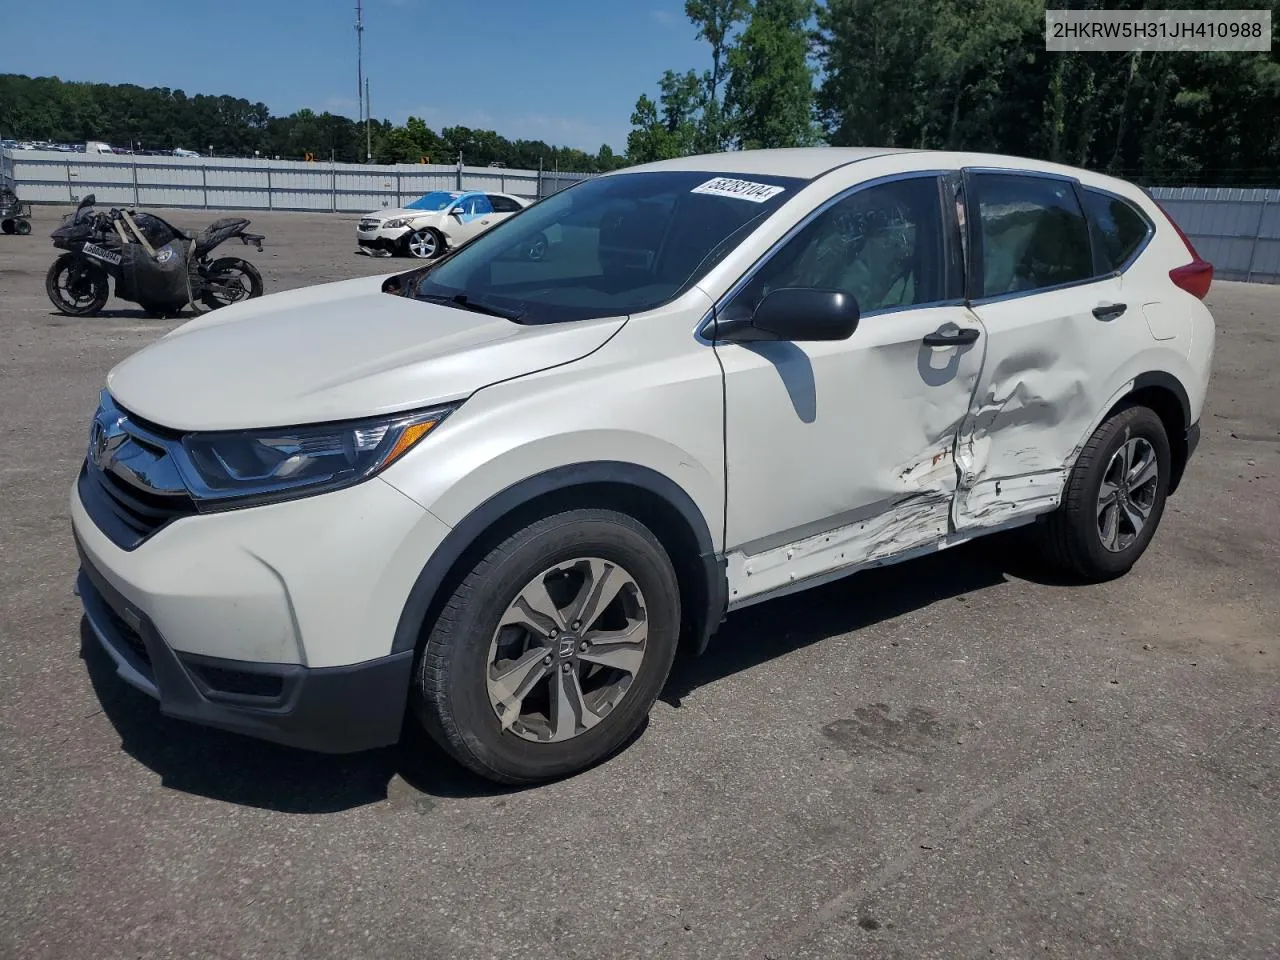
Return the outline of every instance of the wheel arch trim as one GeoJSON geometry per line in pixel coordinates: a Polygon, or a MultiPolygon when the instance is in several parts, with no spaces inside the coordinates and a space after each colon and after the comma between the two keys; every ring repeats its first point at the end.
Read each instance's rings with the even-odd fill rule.
{"type": "MultiPolygon", "coordinates": [[[[728,602],[724,560],[717,554],[707,521],[691,497],[674,480],[650,468],[620,461],[596,461],[557,467],[521,480],[485,500],[455,525],[427,560],[413,585],[402,610],[393,639],[392,654],[415,649],[432,607],[441,597],[441,589],[467,551],[496,524],[520,508],[544,496],[577,487],[599,484],[630,486],[657,497],[678,514],[698,547],[697,568],[703,589],[699,609],[689,611],[697,628],[694,638],[695,653],[701,653],[724,616],[728,602]]],[[[678,567],[681,558],[672,557],[678,567]]]]}
{"type": "Polygon", "coordinates": [[[1196,442],[1190,436],[1198,427],[1193,421],[1189,396],[1183,384],[1174,374],[1161,370],[1149,370],[1136,375],[1122,384],[1102,407],[1098,415],[1085,431],[1066,466],[1070,469],[1089,439],[1105,421],[1115,413],[1120,406],[1140,392],[1146,390],[1159,390],[1171,395],[1177,403],[1182,418],[1183,430],[1169,435],[1168,440],[1175,459],[1168,494],[1172,494],[1177,490],[1185,465],[1196,442]]]}

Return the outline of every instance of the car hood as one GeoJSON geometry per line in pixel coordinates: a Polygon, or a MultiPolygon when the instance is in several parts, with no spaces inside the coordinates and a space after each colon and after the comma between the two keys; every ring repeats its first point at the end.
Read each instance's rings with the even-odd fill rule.
{"type": "Polygon", "coordinates": [[[115,401],[139,417],[176,430],[241,429],[343,420],[426,407],[463,398],[488,385],[577,360],[602,346],[626,322],[624,317],[560,324],[523,326],[504,319],[381,293],[382,276],[323,285],[264,297],[229,307],[189,322],[114,367],[106,383],[115,401]]]}
{"type": "Polygon", "coordinates": [[[361,219],[376,219],[383,220],[407,217],[415,219],[438,216],[444,211],[433,211],[404,208],[384,209],[367,214],[361,219]]]}

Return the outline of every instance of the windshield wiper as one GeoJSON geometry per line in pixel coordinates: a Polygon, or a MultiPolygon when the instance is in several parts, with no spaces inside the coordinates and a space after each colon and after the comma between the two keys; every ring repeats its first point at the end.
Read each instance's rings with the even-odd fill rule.
{"type": "Polygon", "coordinates": [[[444,305],[513,321],[518,321],[522,315],[521,313],[502,309],[489,304],[471,299],[465,294],[458,294],[451,296],[432,294],[419,294],[419,299],[440,303],[444,305]]]}

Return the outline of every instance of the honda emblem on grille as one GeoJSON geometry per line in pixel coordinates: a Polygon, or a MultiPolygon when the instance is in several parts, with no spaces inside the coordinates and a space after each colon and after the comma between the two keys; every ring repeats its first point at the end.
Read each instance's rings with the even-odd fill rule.
{"type": "Polygon", "coordinates": [[[89,458],[100,469],[106,470],[114,458],[115,448],[119,446],[119,440],[123,435],[123,417],[97,416],[92,425],[88,452],[89,458]]]}

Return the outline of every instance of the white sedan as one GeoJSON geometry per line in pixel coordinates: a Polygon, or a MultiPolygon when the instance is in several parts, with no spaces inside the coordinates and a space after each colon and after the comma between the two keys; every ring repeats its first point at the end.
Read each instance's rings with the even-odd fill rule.
{"type": "Polygon", "coordinates": [[[358,252],[375,256],[388,256],[403,252],[418,259],[431,260],[467,242],[530,204],[529,200],[507,194],[457,191],[432,191],[400,209],[374,211],[362,217],[357,227],[358,252]]]}

